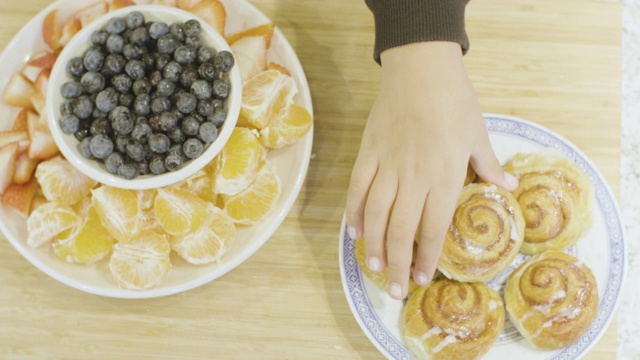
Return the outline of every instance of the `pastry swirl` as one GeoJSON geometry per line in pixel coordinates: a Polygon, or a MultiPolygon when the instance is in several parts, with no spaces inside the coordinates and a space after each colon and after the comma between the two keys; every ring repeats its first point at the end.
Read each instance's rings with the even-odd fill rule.
{"type": "Polygon", "coordinates": [[[591,324],[597,312],[599,301],[596,281],[590,269],[573,256],[557,251],[547,251],[532,258],[518,267],[508,278],[504,296],[510,320],[530,343],[539,349],[556,349],[568,346],[578,340],[591,324]]]}
{"type": "Polygon", "coordinates": [[[519,252],[523,240],[524,230],[524,221],[517,201],[508,191],[487,183],[472,183],[464,188],[458,200],[450,228],[446,235],[441,257],[439,261],[438,268],[446,277],[460,281],[486,281],[492,278],[508,267],[519,252]]]}
{"type": "Polygon", "coordinates": [[[505,166],[505,170],[519,178],[519,186],[513,193],[518,200],[526,223],[524,242],[521,249],[524,254],[533,255],[548,250],[562,250],[572,245],[591,227],[592,221],[591,206],[592,186],[586,174],[574,163],[558,154],[539,155],[535,154],[524,154],[518,153],[505,166]]]}
{"type": "Polygon", "coordinates": [[[430,287],[419,287],[406,304],[403,321],[403,331],[405,343],[416,357],[420,359],[449,360],[478,359],[488,351],[497,339],[504,325],[505,312],[503,303],[498,293],[483,283],[461,283],[453,280],[445,279],[433,283],[430,287]]]}

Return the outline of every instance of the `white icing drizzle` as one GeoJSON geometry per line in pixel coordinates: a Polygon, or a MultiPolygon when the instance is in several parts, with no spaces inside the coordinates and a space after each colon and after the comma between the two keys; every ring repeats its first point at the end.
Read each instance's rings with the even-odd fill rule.
{"type": "Polygon", "coordinates": [[[436,335],[438,335],[443,332],[441,331],[443,330],[438,327],[433,327],[428,331],[424,333],[421,337],[419,341],[423,342],[424,341],[429,338],[436,335]]]}
{"type": "Polygon", "coordinates": [[[559,290],[559,291],[552,295],[550,299],[552,301],[554,301],[566,297],[566,292],[563,290],[559,290]]]}
{"type": "Polygon", "coordinates": [[[491,311],[498,307],[500,303],[499,302],[494,300],[490,300],[488,304],[489,310],[490,311],[491,311]]]}
{"type": "Polygon", "coordinates": [[[433,353],[437,353],[439,352],[445,347],[450,344],[454,343],[458,342],[457,341],[456,337],[452,335],[449,335],[443,339],[437,346],[433,348],[433,353]]]}

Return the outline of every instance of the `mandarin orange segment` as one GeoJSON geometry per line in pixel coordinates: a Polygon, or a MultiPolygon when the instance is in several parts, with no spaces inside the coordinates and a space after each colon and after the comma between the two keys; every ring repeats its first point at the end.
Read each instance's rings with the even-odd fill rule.
{"type": "Polygon", "coordinates": [[[240,115],[249,123],[256,128],[261,129],[265,128],[281,114],[292,101],[293,97],[297,92],[297,88],[294,80],[290,77],[277,70],[266,70],[252,77],[245,82],[243,86],[243,95],[240,115]]]}
{"type": "Polygon", "coordinates": [[[227,250],[235,236],[235,226],[233,222],[225,212],[211,204],[208,204],[208,214],[207,218],[201,227],[195,231],[181,236],[172,236],[170,239],[171,246],[174,251],[184,259],[190,263],[199,265],[206,264],[218,261],[227,250]]]}
{"type": "Polygon", "coordinates": [[[207,202],[199,197],[194,193],[186,190],[171,188],[159,189],[154,202],[154,212],[159,222],[167,233],[173,235],[182,235],[196,230],[201,226],[207,215],[207,202]]]}
{"type": "Polygon", "coordinates": [[[84,264],[90,264],[99,261],[109,254],[115,241],[113,237],[102,224],[94,206],[90,206],[87,212],[87,216],[83,221],[82,225],[64,233],[58,237],[58,241],[53,244],[54,252],[62,259],[68,262],[72,262],[84,264]]]}
{"type": "Polygon", "coordinates": [[[102,186],[92,191],[92,204],[95,206],[97,213],[106,229],[119,241],[123,241],[135,236],[139,232],[144,221],[142,214],[138,197],[135,191],[110,187],[108,186],[102,186]]]}
{"type": "Polygon", "coordinates": [[[215,192],[219,194],[232,195],[236,194],[247,188],[256,176],[260,165],[266,157],[266,149],[260,143],[255,131],[239,127],[234,129],[228,141],[218,156],[218,170],[215,176],[214,186],[215,192]]]}
{"type": "Polygon", "coordinates": [[[281,187],[280,180],[274,169],[270,164],[266,164],[260,171],[256,178],[247,189],[235,195],[222,197],[224,211],[228,214],[235,223],[243,225],[251,225],[256,223],[265,217],[272,211],[276,204],[281,192],[281,187]]]}
{"type": "Polygon", "coordinates": [[[267,127],[260,131],[260,142],[267,147],[274,149],[278,149],[288,145],[292,144],[307,134],[313,125],[313,121],[309,112],[305,108],[292,103],[288,108],[284,115],[279,117],[267,127]]]}
{"type": "Polygon", "coordinates": [[[53,201],[67,205],[72,205],[81,200],[89,194],[92,188],[96,185],[96,181],[89,178],[73,167],[67,160],[57,157],[50,160],[42,162],[38,165],[35,175],[41,187],[42,193],[49,201],[53,201]]]}
{"type": "Polygon", "coordinates": [[[170,254],[170,246],[165,235],[147,230],[143,230],[134,238],[120,242],[115,245],[110,259],[109,266],[111,272],[118,284],[123,288],[135,290],[142,290],[150,288],[160,283],[169,273],[171,269],[170,254]]]}
{"type": "Polygon", "coordinates": [[[27,232],[28,230],[27,244],[34,248],[38,247],[53,240],[59,234],[75,226],[79,225],[80,219],[71,207],[55,202],[48,202],[36,207],[27,220],[27,232]]]}

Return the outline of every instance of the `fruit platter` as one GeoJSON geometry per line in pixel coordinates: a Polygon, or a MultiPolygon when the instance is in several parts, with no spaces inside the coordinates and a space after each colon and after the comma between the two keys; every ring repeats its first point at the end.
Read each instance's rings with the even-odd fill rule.
{"type": "Polygon", "coordinates": [[[273,22],[246,1],[188,0],[143,0],[80,1],[61,0],[50,5],[23,27],[0,56],[3,118],[0,122],[0,229],[18,252],[47,275],[80,290],[104,296],[127,298],[157,297],[185,291],[209,282],[240,265],[271,237],[295,202],[306,174],[313,137],[313,112],[306,77],[292,47],[273,22]],[[178,174],[181,168],[196,162],[217,144],[216,154],[190,174],[161,183],[161,176],[178,174]],[[120,178],[120,183],[106,183],[86,174],[86,166],[75,157],[91,163],[102,172],[120,178]],[[204,31],[215,31],[224,39],[229,50],[218,49],[197,36],[204,31]],[[185,20],[170,22],[153,18],[154,8],[170,9],[185,20]],[[242,89],[235,116],[230,92],[242,89]],[[63,153],[56,133],[67,135],[69,147],[63,153]],[[136,188],[125,184],[143,177],[150,186],[136,188]],[[64,73],[65,82],[51,76],[57,72],[64,73]],[[76,56],[62,60],[72,47],[76,56]],[[229,74],[240,72],[236,80],[229,74]]]}

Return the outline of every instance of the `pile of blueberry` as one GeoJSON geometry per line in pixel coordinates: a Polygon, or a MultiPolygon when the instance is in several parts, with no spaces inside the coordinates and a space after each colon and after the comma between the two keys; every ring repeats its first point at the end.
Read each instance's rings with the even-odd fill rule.
{"type": "Polygon", "coordinates": [[[230,91],[228,73],[234,65],[234,57],[227,51],[217,52],[201,42],[200,35],[201,27],[197,19],[182,23],[146,22],[142,13],[135,11],[122,18],[116,17],[109,20],[105,28],[94,32],[91,37],[92,46],[82,56],[71,59],[66,67],[73,80],[61,86],[61,93],[66,100],[62,105],[59,123],[64,133],[73,134],[80,142],[79,149],[85,157],[104,162],[108,171],[128,180],[140,175],[159,174],[180,169],[185,162],[201,155],[206,145],[214,141],[226,118],[225,103],[230,91]]]}

